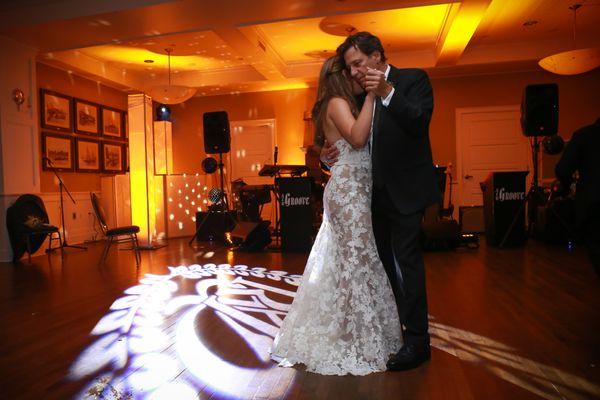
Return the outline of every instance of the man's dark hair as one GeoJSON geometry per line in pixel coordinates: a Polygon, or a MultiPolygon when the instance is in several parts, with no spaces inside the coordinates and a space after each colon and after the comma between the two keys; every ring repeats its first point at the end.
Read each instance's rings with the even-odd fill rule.
{"type": "Polygon", "coordinates": [[[385,63],[386,59],[383,46],[379,38],[368,32],[363,31],[354,34],[347,37],[345,41],[337,48],[337,54],[343,62],[344,58],[344,55],[349,48],[355,47],[369,57],[374,51],[378,51],[381,55],[381,61],[385,63]]]}

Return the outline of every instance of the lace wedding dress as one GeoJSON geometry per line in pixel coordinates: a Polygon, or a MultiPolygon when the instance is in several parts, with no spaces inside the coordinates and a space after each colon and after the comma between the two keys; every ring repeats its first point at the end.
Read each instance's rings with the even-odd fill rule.
{"type": "Polygon", "coordinates": [[[305,365],[308,371],[326,375],[364,375],[386,369],[386,363],[391,353],[397,352],[401,346],[400,325],[396,305],[388,279],[378,255],[372,230],[371,211],[371,159],[367,147],[356,151],[342,138],[335,143],[340,152],[339,159],[331,170],[331,176],[324,192],[324,214],[323,221],[308,259],[299,289],[271,349],[271,357],[283,367],[301,363],[305,365]]]}

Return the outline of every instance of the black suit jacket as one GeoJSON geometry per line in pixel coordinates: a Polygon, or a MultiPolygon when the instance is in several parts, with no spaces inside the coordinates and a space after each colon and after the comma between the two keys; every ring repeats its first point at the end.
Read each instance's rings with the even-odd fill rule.
{"type": "Polygon", "coordinates": [[[395,91],[388,106],[383,106],[379,97],[376,102],[373,130],[372,149],[373,179],[375,188],[385,187],[390,194],[398,211],[403,214],[410,214],[424,209],[429,205],[440,201],[440,194],[436,179],[429,136],[429,125],[433,110],[433,92],[426,72],[419,69],[398,69],[392,66],[387,80],[394,86],[395,91]]]}
{"type": "Polygon", "coordinates": [[[561,158],[555,168],[556,177],[567,187],[572,181],[572,176],[575,171],[579,171],[579,180],[577,184],[575,201],[578,226],[581,225],[585,220],[587,216],[594,207],[600,207],[600,163],[598,160],[598,149],[600,149],[600,119],[598,119],[595,124],[584,127],[576,131],[567,145],[561,158]]]}

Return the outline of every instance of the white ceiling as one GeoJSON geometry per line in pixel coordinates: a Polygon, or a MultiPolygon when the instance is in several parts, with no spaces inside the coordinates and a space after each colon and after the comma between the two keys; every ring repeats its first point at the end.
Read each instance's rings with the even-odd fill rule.
{"type": "Polygon", "coordinates": [[[397,66],[426,68],[433,77],[440,76],[537,69],[537,60],[547,55],[577,47],[600,46],[600,5],[600,1],[580,1],[584,6],[577,11],[576,44],[573,40],[573,14],[568,8],[576,1],[554,0],[477,0],[447,1],[335,0],[193,1],[123,0],[117,1],[27,0],[0,4],[0,33],[38,48],[40,61],[76,72],[120,89],[138,91],[167,81],[167,59],[164,48],[174,48],[171,62],[173,84],[198,87],[198,95],[299,88],[314,85],[323,57],[332,54],[350,28],[370,31],[381,38],[390,62],[397,66]]]}

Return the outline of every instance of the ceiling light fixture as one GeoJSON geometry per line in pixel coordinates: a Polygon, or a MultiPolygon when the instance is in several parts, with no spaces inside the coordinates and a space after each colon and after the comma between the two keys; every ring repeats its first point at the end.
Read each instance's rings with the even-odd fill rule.
{"type": "Polygon", "coordinates": [[[184,102],[190,98],[196,93],[196,89],[184,86],[171,85],[171,65],[170,61],[172,48],[165,49],[168,56],[168,85],[158,85],[150,88],[147,94],[159,103],[168,104],[178,104],[184,102]]]}
{"type": "Polygon", "coordinates": [[[546,57],[540,60],[538,64],[544,69],[550,72],[561,75],[574,75],[584,73],[592,70],[600,66],[600,48],[587,48],[577,49],[576,36],[576,22],[577,10],[582,7],[582,4],[574,4],[568,8],[573,11],[573,40],[574,50],[563,52],[546,57]]]}

